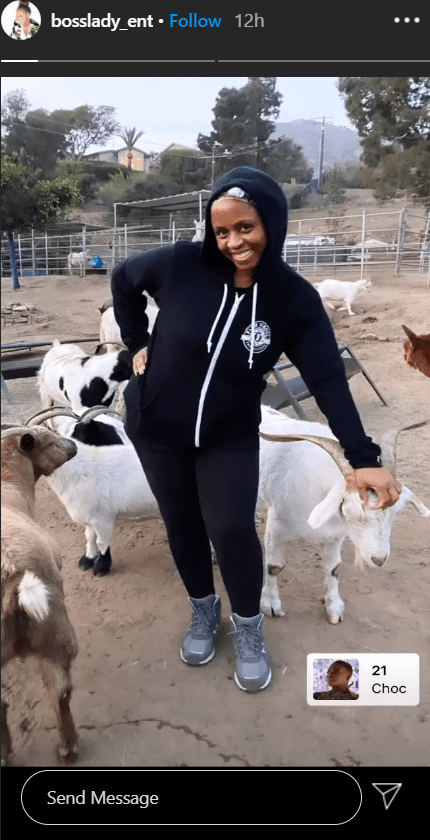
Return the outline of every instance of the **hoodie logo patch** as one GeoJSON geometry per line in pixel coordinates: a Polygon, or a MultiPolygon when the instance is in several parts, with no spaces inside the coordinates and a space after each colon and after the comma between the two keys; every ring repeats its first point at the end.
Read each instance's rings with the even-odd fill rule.
{"type": "MultiPolygon", "coordinates": [[[[254,348],[253,346],[254,353],[258,353],[262,352],[270,345],[271,337],[271,333],[269,325],[263,321],[256,321],[254,325],[254,348]]],[[[241,338],[248,352],[251,348],[252,334],[252,324],[250,324],[242,335],[241,338]]]]}

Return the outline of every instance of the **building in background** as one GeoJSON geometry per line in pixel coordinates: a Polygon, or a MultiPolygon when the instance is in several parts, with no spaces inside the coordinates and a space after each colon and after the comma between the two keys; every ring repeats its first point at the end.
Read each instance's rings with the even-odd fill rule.
{"type": "Polygon", "coordinates": [[[129,151],[127,147],[118,149],[104,150],[83,156],[82,160],[96,160],[120,164],[129,167],[134,171],[141,172],[144,174],[148,174],[153,155],[136,148],[129,151]],[[131,156],[131,167],[130,164],[130,154],[131,156]]]}

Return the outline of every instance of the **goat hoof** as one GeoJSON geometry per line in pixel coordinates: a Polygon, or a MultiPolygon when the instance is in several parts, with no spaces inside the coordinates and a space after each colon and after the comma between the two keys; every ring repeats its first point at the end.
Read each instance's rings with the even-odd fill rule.
{"type": "Polygon", "coordinates": [[[99,554],[95,559],[94,563],[93,570],[95,576],[103,576],[109,573],[111,569],[112,562],[111,557],[110,549],[109,546],[104,554],[99,554]]]}
{"type": "Polygon", "coordinates": [[[56,750],[56,754],[58,763],[63,765],[67,765],[72,764],[76,762],[78,756],[77,747],[66,747],[58,746],[56,750]]]}
{"type": "Polygon", "coordinates": [[[104,576],[111,572],[111,563],[101,562],[97,561],[94,564],[93,570],[94,576],[104,576]]]}
{"type": "Polygon", "coordinates": [[[326,613],[328,622],[333,625],[337,624],[343,621],[343,613],[341,613],[334,611],[329,611],[326,613]]]}
{"type": "Polygon", "coordinates": [[[86,571],[93,567],[94,565],[95,558],[88,558],[88,557],[84,555],[85,556],[81,557],[78,563],[79,567],[84,571],[86,571]]]}

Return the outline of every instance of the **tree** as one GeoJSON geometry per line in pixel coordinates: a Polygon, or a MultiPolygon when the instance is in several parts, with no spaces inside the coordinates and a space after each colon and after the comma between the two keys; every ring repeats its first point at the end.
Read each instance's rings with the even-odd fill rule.
{"type": "Polygon", "coordinates": [[[59,112],[50,112],[44,109],[38,109],[34,111],[28,111],[22,120],[16,119],[8,125],[8,133],[5,138],[4,145],[5,152],[10,155],[15,152],[21,155],[21,160],[36,169],[40,170],[45,177],[52,175],[59,157],[64,156],[66,147],[66,136],[69,130],[63,119],[58,117],[59,112]]]}
{"type": "Polygon", "coordinates": [[[215,179],[233,166],[245,165],[252,166],[268,172],[281,181],[298,176],[302,181],[302,170],[312,174],[301,152],[301,147],[296,146],[293,141],[283,138],[276,140],[269,140],[275,126],[274,120],[278,118],[282,96],[276,89],[276,77],[249,77],[248,83],[242,88],[223,88],[219,93],[213,110],[215,117],[212,122],[213,130],[210,135],[199,134],[197,144],[202,151],[210,154],[214,148],[215,166],[215,179]],[[220,157],[215,145],[217,143],[232,154],[228,157],[220,157]]]}
{"type": "Polygon", "coordinates": [[[67,177],[63,178],[59,177],[51,181],[40,180],[38,174],[20,161],[18,155],[8,156],[2,150],[1,161],[1,221],[2,229],[8,233],[10,259],[12,270],[12,289],[20,288],[17,271],[13,235],[14,231],[22,231],[31,228],[42,229],[47,222],[56,217],[60,212],[64,212],[79,204],[81,196],[74,179],[67,177]]]}
{"type": "Polygon", "coordinates": [[[16,89],[18,90],[11,91],[4,96],[1,109],[1,125],[9,128],[16,122],[23,122],[30,107],[30,103],[26,96],[26,92],[22,89],[16,89]]]}
{"type": "Polygon", "coordinates": [[[70,127],[66,139],[66,152],[72,160],[81,160],[86,151],[90,146],[95,144],[103,146],[112,135],[117,133],[119,126],[114,116],[116,108],[108,106],[100,106],[96,108],[87,105],[83,105],[71,111],[55,112],[59,115],[61,114],[70,127]]]}
{"type": "MultiPolygon", "coordinates": [[[[258,167],[259,161],[260,144],[265,143],[273,131],[274,125],[270,118],[278,116],[282,96],[275,90],[276,78],[268,78],[250,77],[247,84],[242,88],[223,88],[219,93],[213,110],[215,117],[212,124],[214,130],[207,136],[200,134],[197,141],[199,147],[202,151],[210,153],[215,143],[225,146],[234,155],[234,165],[252,165],[258,167]]],[[[216,178],[232,163],[224,162],[217,166],[216,178]]]]}
{"type": "Polygon", "coordinates": [[[30,164],[39,169],[47,176],[52,173],[58,157],[65,150],[65,137],[69,129],[61,119],[57,119],[58,112],[49,113],[46,109],[38,109],[30,112],[30,104],[24,90],[20,89],[5,95],[2,104],[1,118],[3,135],[2,148],[9,156],[15,152],[21,155],[21,161],[30,164]]]}
{"type": "MultiPolygon", "coordinates": [[[[110,106],[100,106],[96,108],[86,105],[70,110],[60,109],[51,113],[45,109],[29,111],[30,104],[23,89],[10,92],[4,97],[1,114],[2,120],[2,127],[6,132],[3,142],[3,147],[7,154],[24,150],[27,161],[41,169],[44,174],[52,172],[57,159],[68,157],[74,160],[81,160],[87,149],[93,144],[104,145],[111,136],[118,131],[119,126],[114,116],[116,109],[110,106]]],[[[134,143],[141,134],[140,133],[134,139],[134,143]]]]}
{"type": "Polygon", "coordinates": [[[144,130],[137,132],[134,127],[129,129],[125,127],[118,130],[118,135],[123,139],[126,144],[128,151],[127,157],[128,159],[128,168],[131,175],[132,163],[132,157],[133,159],[132,151],[138,139],[144,134],[144,130]]]}
{"type": "Polygon", "coordinates": [[[339,167],[334,166],[329,172],[326,179],[324,192],[325,190],[328,194],[328,199],[331,204],[343,204],[347,196],[343,187],[344,182],[342,173],[339,167]]]}
{"type": "Polygon", "coordinates": [[[430,171],[429,139],[430,133],[430,77],[339,77],[338,88],[344,100],[349,117],[356,127],[362,140],[362,161],[375,176],[367,182],[386,194],[394,194],[400,183],[424,199],[429,196],[430,171]]]}
{"type": "Polygon", "coordinates": [[[170,182],[174,185],[174,192],[179,193],[203,189],[208,172],[208,159],[204,159],[200,158],[199,153],[187,149],[177,150],[174,149],[169,152],[163,153],[161,157],[160,170],[160,175],[162,180],[170,182]]]}
{"type": "Polygon", "coordinates": [[[293,139],[281,137],[273,141],[269,141],[261,151],[259,168],[267,172],[280,182],[283,183],[293,178],[299,183],[307,183],[312,179],[313,169],[309,164],[303,154],[302,147],[294,143],[293,139]]]}

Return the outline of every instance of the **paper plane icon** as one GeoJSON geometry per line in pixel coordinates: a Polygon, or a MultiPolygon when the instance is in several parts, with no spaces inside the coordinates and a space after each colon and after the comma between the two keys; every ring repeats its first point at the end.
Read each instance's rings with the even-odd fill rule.
{"type": "Polygon", "coordinates": [[[386,810],[389,808],[401,787],[403,783],[372,783],[372,786],[382,795],[384,806],[386,810]]]}

